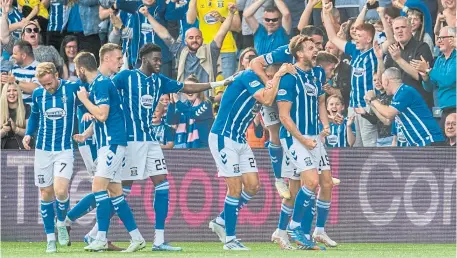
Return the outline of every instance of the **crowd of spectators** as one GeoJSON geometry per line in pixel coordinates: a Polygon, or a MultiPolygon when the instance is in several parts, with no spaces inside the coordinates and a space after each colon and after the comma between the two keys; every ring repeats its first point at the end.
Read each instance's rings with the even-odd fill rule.
{"type": "MultiPolygon", "coordinates": [[[[401,82],[414,88],[440,126],[448,145],[455,146],[456,138],[456,0],[214,0],[49,0],[36,1],[16,0],[1,0],[0,30],[1,54],[0,60],[1,80],[1,149],[22,149],[22,139],[30,112],[30,100],[33,90],[40,86],[34,74],[39,62],[53,62],[63,80],[77,81],[74,59],[79,50],[91,51],[97,58],[101,45],[108,42],[120,44],[123,50],[124,69],[134,69],[139,67],[138,51],[143,44],[153,42],[162,48],[161,73],[179,81],[206,82],[225,79],[250,67],[251,60],[288,44],[292,37],[301,33],[312,37],[320,52],[316,61],[326,72],[327,82],[323,89],[327,95],[327,109],[332,122],[332,134],[324,139],[328,147],[375,146],[408,146],[399,122],[383,113],[381,105],[394,105],[395,93],[388,94],[381,79],[384,71],[389,70],[391,82],[401,82]]],[[[164,148],[207,148],[209,132],[224,94],[224,86],[201,94],[174,94],[162,96],[151,126],[164,148]]],[[[259,111],[260,105],[252,111],[258,113],[247,132],[248,143],[254,148],[267,147],[269,137],[259,111]]]]}

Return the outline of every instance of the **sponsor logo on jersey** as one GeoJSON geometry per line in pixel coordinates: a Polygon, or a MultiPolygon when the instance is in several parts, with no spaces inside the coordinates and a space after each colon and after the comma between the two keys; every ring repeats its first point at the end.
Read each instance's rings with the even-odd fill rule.
{"type": "Polygon", "coordinates": [[[363,68],[353,68],[353,75],[357,77],[363,76],[364,75],[366,70],[363,68]]]}
{"type": "Polygon", "coordinates": [[[216,23],[218,22],[216,18],[211,15],[212,14],[208,13],[204,16],[204,20],[206,23],[211,25],[216,23]]]}
{"type": "Polygon", "coordinates": [[[309,96],[317,96],[317,91],[316,87],[308,83],[305,83],[304,86],[306,93],[309,96]]]}
{"type": "Polygon", "coordinates": [[[259,81],[255,80],[249,83],[249,85],[250,87],[255,88],[253,87],[258,87],[261,83],[259,81]]]}
{"type": "Polygon", "coordinates": [[[326,137],[328,144],[333,146],[337,145],[338,141],[339,140],[337,135],[330,135],[326,137]]]}
{"type": "Polygon", "coordinates": [[[141,26],[141,32],[144,33],[149,33],[153,31],[152,25],[148,23],[142,23],[141,26]]]}
{"type": "Polygon", "coordinates": [[[150,95],[143,95],[141,98],[141,106],[147,109],[152,109],[153,103],[153,97],[150,95]]]}
{"type": "Polygon", "coordinates": [[[282,96],[286,95],[287,93],[288,92],[284,89],[280,89],[277,94],[277,95],[282,96]]]}
{"type": "Polygon", "coordinates": [[[62,118],[66,116],[66,112],[64,109],[55,107],[46,110],[44,116],[48,119],[53,120],[57,120],[62,118]]]}

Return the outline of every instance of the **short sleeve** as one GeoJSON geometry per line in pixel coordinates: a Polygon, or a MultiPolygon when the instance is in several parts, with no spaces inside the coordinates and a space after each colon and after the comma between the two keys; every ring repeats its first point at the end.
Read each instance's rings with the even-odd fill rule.
{"type": "Polygon", "coordinates": [[[179,82],[175,80],[173,80],[167,77],[160,74],[159,76],[159,80],[160,78],[162,84],[161,89],[163,94],[174,93],[176,93],[183,89],[184,85],[184,83],[183,82],[179,82]]]}
{"type": "Polygon", "coordinates": [[[247,90],[251,96],[254,96],[255,93],[260,90],[265,88],[265,86],[253,72],[242,73],[242,78],[241,78],[247,90]]]}
{"type": "Polygon", "coordinates": [[[124,70],[114,76],[112,79],[112,80],[114,84],[118,90],[124,90],[126,85],[127,85],[125,78],[128,78],[130,71],[131,70],[124,70]]]}
{"type": "Polygon", "coordinates": [[[359,49],[358,51],[355,44],[351,42],[347,42],[345,46],[345,50],[344,52],[349,55],[353,58],[359,54],[359,49]]]}
{"type": "Polygon", "coordinates": [[[109,92],[109,87],[111,86],[112,82],[107,80],[103,80],[99,82],[94,91],[95,103],[95,105],[99,106],[102,105],[110,105],[109,92]]]}
{"type": "Polygon", "coordinates": [[[293,58],[288,48],[288,45],[284,45],[274,50],[270,53],[263,55],[265,62],[269,65],[276,63],[293,63],[293,58]]]}
{"type": "Polygon", "coordinates": [[[398,110],[399,112],[403,112],[412,104],[414,97],[414,92],[412,92],[412,88],[404,86],[400,86],[403,87],[399,89],[397,93],[393,98],[391,102],[391,106],[398,110]]]}
{"type": "Polygon", "coordinates": [[[294,88],[296,84],[296,79],[293,75],[287,74],[286,75],[282,77],[280,81],[278,93],[276,99],[277,102],[283,101],[294,102],[297,93],[296,92],[295,88],[294,88]]]}

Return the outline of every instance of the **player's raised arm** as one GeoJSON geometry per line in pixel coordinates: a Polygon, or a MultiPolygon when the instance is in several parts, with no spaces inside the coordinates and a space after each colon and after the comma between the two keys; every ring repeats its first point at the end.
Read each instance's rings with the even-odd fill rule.
{"type": "Polygon", "coordinates": [[[274,75],[272,80],[267,81],[265,88],[262,89],[258,91],[254,94],[254,98],[263,105],[270,106],[272,105],[275,99],[278,92],[279,86],[280,81],[283,76],[288,73],[292,74],[295,73],[295,69],[292,64],[283,64],[276,74],[274,75]]]}
{"type": "Polygon", "coordinates": [[[230,84],[233,80],[233,77],[230,77],[226,79],[225,80],[216,82],[202,83],[186,82],[185,81],[184,86],[181,90],[181,92],[188,93],[198,93],[209,89],[218,87],[222,86],[226,86],[230,84]]]}

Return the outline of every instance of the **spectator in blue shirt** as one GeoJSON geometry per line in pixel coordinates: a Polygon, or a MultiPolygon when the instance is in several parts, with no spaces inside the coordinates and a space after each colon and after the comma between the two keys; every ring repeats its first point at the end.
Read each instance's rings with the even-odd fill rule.
{"type": "Polygon", "coordinates": [[[442,112],[440,125],[443,129],[445,119],[448,114],[456,112],[456,52],[455,45],[456,27],[443,27],[440,32],[437,43],[442,54],[436,59],[433,68],[431,69],[428,62],[422,58],[422,60],[412,60],[411,63],[414,68],[419,72],[422,77],[422,86],[429,92],[433,92],[433,90],[437,89],[438,104],[442,112]]]}
{"type": "Polygon", "coordinates": [[[376,93],[372,90],[367,92],[365,96],[365,102],[375,109],[384,117],[391,120],[395,118],[408,142],[412,146],[417,146],[444,145],[444,137],[440,128],[419,92],[412,87],[404,84],[401,79],[401,73],[399,69],[393,67],[386,70],[382,76],[382,84],[388,95],[393,95],[392,101],[389,106],[383,105],[380,101],[376,99],[376,93]]]}
{"type": "Polygon", "coordinates": [[[257,10],[264,4],[266,0],[260,0],[255,2],[244,11],[243,16],[245,18],[248,25],[254,33],[254,47],[260,56],[270,52],[281,46],[288,44],[292,21],[290,13],[285,3],[281,0],[274,0],[275,6],[269,7],[264,7],[263,24],[260,24],[254,16],[257,10]]]}

